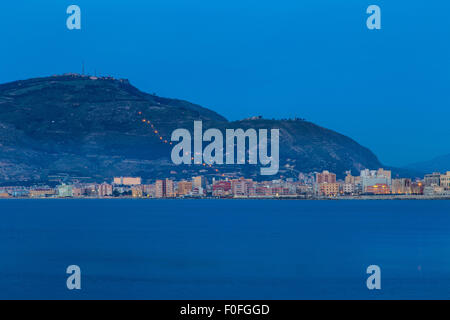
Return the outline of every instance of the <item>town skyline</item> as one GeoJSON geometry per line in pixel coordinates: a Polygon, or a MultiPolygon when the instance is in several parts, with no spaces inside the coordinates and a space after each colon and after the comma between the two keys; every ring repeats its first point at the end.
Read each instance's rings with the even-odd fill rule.
{"type": "Polygon", "coordinates": [[[136,198],[212,198],[297,199],[324,199],[331,198],[356,199],[366,195],[370,200],[370,196],[420,196],[424,199],[431,199],[450,198],[450,171],[443,173],[436,172],[425,175],[422,179],[398,178],[393,178],[390,170],[380,168],[376,170],[363,169],[359,176],[353,176],[349,170],[344,180],[336,178],[336,174],[326,170],[321,172],[305,173],[300,173],[297,178],[278,179],[263,181],[257,181],[243,177],[228,177],[220,176],[209,178],[203,175],[195,176],[190,179],[175,180],[170,178],[160,179],[155,179],[153,183],[144,183],[141,177],[115,177],[109,182],[95,183],[63,182],[53,188],[48,186],[36,186],[26,187],[20,186],[0,187],[0,198],[136,198]]]}

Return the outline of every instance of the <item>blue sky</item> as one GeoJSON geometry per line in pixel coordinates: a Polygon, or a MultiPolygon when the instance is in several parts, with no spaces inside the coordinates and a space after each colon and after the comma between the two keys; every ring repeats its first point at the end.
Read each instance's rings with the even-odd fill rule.
{"type": "Polygon", "coordinates": [[[3,1],[0,5],[0,30],[3,47],[0,53],[0,82],[4,82],[67,72],[80,72],[83,59],[88,72],[127,78],[140,89],[163,96],[185,99],[213,109],[232,120],[259,114],[269,118],[301,117],[349,136],[375,152],[382,162],[391,165],[402,165],[450,153],[449,127],[450,105],[450,20],[447,16],[450,8],[449,1],[285,0],[275,1],[257,0],[141,0],[114,1],[98,0],[28,0],[24,1],[3,1]],[[72,4],[80,5],[82,12],[82,31],[69,31],[66,27],[66,8],[72,4]],[[382,30],[369,31],[366,27],[366,8],[372,4],[380,5],[382,12],[382,30]]]}

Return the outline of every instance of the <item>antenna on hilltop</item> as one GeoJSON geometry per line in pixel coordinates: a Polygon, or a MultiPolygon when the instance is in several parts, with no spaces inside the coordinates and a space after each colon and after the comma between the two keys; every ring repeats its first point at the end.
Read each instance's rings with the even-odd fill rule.
{"type": "Polygon", "coordinates": [[[84,61],[82,61],[82,75],[84,75],[85,71],[84,61]]]}

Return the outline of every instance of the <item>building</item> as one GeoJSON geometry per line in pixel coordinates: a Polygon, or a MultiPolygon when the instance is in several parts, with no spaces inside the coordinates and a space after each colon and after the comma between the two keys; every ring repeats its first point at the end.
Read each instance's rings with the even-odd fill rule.
{"type": "Polygon", "coordinates": [[[142,186],[133,186],[131,190],[132,192],[132,197],[135,198],[141,198],[145,195],[144,194],[142,186]]]}
{"type": "Polygon", "coordinates": [[[86,184],[88,185],[84,185],[83,191],[83,195],[90,197],[97,197],[98,195],[98,188],[97,184],[86,184]]]}
{"type": "Polygon", "coordinates": [[[340,190],[340,186],[339,183],[322,183],[320,184],[319,185],[319,194],[324,196],[331,197],[333,196],[334,197],[338,195],[340,190]]]}
{"type": "Polygon", "coordinates": [[[29,191],[25,189],[15,189],[10,192],[10,193],[12,197],[16,197],[21,198],[30,196],[29,195],[29,191]]]}
{"type": "Polygon", "coordinates": [[[402,178],[400,179],[394,179],[392,180],[391,189],[391,193],[394,194],[410,194],[412,193],[411,188],[411,180],[409,179],[402,178]]]}
{"type": "Polygon", "coordinates": [[[13,186],[11,187],[1,187],[0,190],[0,198],[12,198],[10,197],[19,198],[29,197],[29,192],[26,188],[22,187],[13,186]]]}
{"type": "Polygon", "coordinates": [[[83,192],[83,189],[80,187],[73,187],[72,189],[72,193],[73,197],[74,197],[78,198],[82,196],[83,192]]]}
{"type": "Polygon", "coordinates": [[[193,184],[191,181],[181,181],[179,182],[178,183],[177,194],[180,196],[184,196],[188,195],[192,192],[193,184]]]}
{"type": "Polygon", "coordinates": [[[61,185],[57,187],[57,191],[58,197],[73,197],[73,193],[72,190],[73,186],[71,185],[61,184],[63,185],[61,185]]]}
{"type": "Polygon", "coordinates": [[[375,184],[377,185],[369,186],[367,188],[367,193],[378,195],[390,194],[390,189],[388,185],[386,184],[375,184]]]}
{"type": "Polygon", "coordinates": [[[213,186],[213,196],[222,197],[226,197],[231,195],[232,194],[231,190],[232,186],[231,185],[231,181],[214,181],[213,186]]]}
{"type": "Polygon", "coordinates": [[[424,186],[423,182],[419,181],[418,181],[411,183],[411,193],[416,195],[420,195],[424,194],[424,186]]]}
{"type": "Polygon", "coordinates": [[[201,187],[193,187],[192,190],[191,195],[195,197],[202,197],[206,195],[206,190],[201,187]]]}
{"type": "Polygon", "coordinates": [[[425,175],[424,180],[425,187],[434,186],[432,185],[439,186],[440,186],[440,180],[441,174],[438,172],[433,172],[435,173],[425,175]]]}
{"type": "Polygon", "coordinates": [[[351,195],[355,193],[356,191],[356,187],[354,183],[345,183],[343,184],[342,185],[342,192],[347,195],[351,195]]]}
{"type": "Polygon", "coordinates": [[[380,168],[381,169],[375,170],[370,170],[368,169],[362,170],[360,174],[362,189],[363,192],[370,193],[367,188],[369,187],[377,185],[386,185],[391,186],[392,181],[391,180],[391,171],[380,168]]]}
{"type": "Polygon", "coordinates": [[[444,174],[440,175],[440,186],[444,188],[444,190],[450,190],[450,171],[447,171],[446,174],[444,174]]]}
{"type": "Polygon", "coordinates": [[[423,194],[427,196],[442,196],[446,195],[446,192],[443,187],[436,185],[432,185],[430,186],[426,186],[425,185],[423,194]]]}
{"type": "Polygon", "coordinates": [[[207,181],[205,177],[203,176],[197,176],[192,178],[192,188],[199,188],[206,189],[207,181]]]}
{"type": "Polygon", "coordinates": [[[156,184],[150,184],[146,185],[142,185],[144,194],[147,197],[155,197],[156,192],[155,185],[156,184]]]}
{"type": "Polygon", "coordinates": [[[117,185],[124,185],[128,186],[141,185],[142,181],[143,180],[139,177],[114,177],[113,183],[117,185]]]}
{"type": "Polygon", "coordinates": [[[165,180],[156,180],[155,185],[155,197],[157,198],[161,198],[165,197],[165,192],[166,188],[165,184],[165,180]]]}
{"type": "Polygon", "coordinates": [[[383,168],[379,168],[377,172],[377,176],[380,177],[384,176],[385,177],[389,180],[391,180],[392,176],[392,174],[390,170],[384,170],[383,168]]]}
{"type": "Polygon", "coordinates": [[[267,197],[272,196],[272,191],[268,182],[260,182],[256,183],[254,188],[255,190],[255,196],[258,197],[267,197]]]}
{"type": "Polygon", "coordinates": [[[172,180],[168,179],[166,179],[166,197],[171,198],[177,197],[176,196],[174,185],[174,182],[172,180]]]}
{"type": "Polygon", "coordinates": [[[105,183],[103,183],[98,186],[98,196],[101,197],[107,197],[112,196],[113,192],[113,188],[112,185],[105,183]]]}
{"type": "Polygon", "coordinates": [[[168,198],[175,197],[174,186],[173,181],[168,179],[164,179],[166,180],[157,180],[155,184],[155,197],[158,198],[168,198]]]}
{"type": "Polygon", "coordinates": [[[30,197],[33,198],[43,198],[52,196],[56,195],[56,191],[54,189],[48,188],[38,188],[30,190],[30,197]]]}
{"type": "Polygon", "coordinates": [[[312,195],[313,193],[313,189],[312,185],[301,184],[297,184],[296,187],[295,193],[299,195],[312,195]]]}
{"type": "Polygon", "coordinates": [[[316,183],[318,184],[327,183],[331,184],[332,183],[336,183],[336,174],[330,172],[325,170],[321,173],[316,173],[316,183]]]}
{"type": "Polygon", "coordinates": [[[246,179],[242,177],[238,179],[236,179],[231,181],[232,192],[233,196],[238,197],[248,197],[250,194],[250,189],[254,189],[254,183],[252,179],[246,179]]]}
{"type": "Polygon", "coordinates": [[[303,173],[299,173],[298,178],[298,182],[299,182],[303,185],[313,185],[315,180],[315,174],[310,173],[308,174],[303,173]]]}
{"type": "Polygon", "coordinates": [[[351,171],[347,171],[346,174],[345,180],[345,184],[352,184],[356,185],[360,183],[360,176],[352,176],[351,171]]]}

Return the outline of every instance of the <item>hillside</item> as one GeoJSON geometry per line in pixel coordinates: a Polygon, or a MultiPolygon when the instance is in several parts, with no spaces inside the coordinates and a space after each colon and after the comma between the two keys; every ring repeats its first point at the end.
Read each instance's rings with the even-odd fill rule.
{"type": "Polygon", "coordinates": [[[260,119],[229,122],[216,112],[182,100],[163,98],[145,93],[132,86],[127,80],[121,80],[72,75],[65,75],[18,81],[0,85],[0,183],[5,184],[21,182],[46,182],[51,176],[60,175],[83,177],[97,181],[110,180],[112,176],[139,175],[146,179],[165,177],[183,178],[195,174],[218,174],[239,173],[258,178],[259,169],[255,166],[224,166],[218,167],[174,166],[170,160],[171,147],[168,141],[173,130],[179,128],[192,128],[193,120],[202,120],[204,128],[213,127],[221,129],[230,128],[280,128],[280,175],[291,176],[300,172],[308,172],[328,169],[343,177],[345,170],[358,171],[363,168],[376,168],[382,165],[371,151],[345,136],[303,120],[270,120],[260,119]]]}

